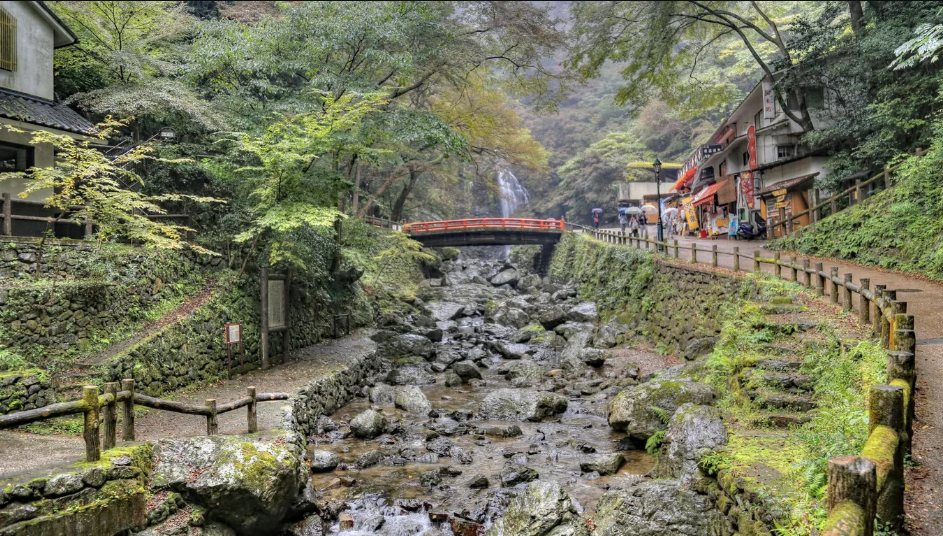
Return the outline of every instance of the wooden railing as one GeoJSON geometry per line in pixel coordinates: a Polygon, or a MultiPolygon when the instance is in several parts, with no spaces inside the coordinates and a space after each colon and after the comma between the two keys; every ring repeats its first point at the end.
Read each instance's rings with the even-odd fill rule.
{"type": "Polygon", "coordinates": [[[155,409],[193,415],[202,415],[206,417],[207,435],[215,435],[218,431],[217,416],[247,406],[248,433],[258,432],[257,403],[267,401],[288,400],[288,393],[270,393],[256,394],[256,387],[247,387],[247,396],[219,406],[215,399],[207,399],[202,407],[148,396],[134,392],[134,379],[124,379],[121,383],[111,382],[103,384],[104,394],[100,394],[98,386],[85,386],[81,400],[53,404],[40,408],[0,416],[0,429],[10,428],[57,417],[83,413],[85,418],[83,435],[86,449],[86,462],[99,461],[101,449],[108,450],[115,447],[117,438],[118,404],[121,403],[122,441],[131,441],[135,440],[134,415],[134,406],[138,405],[155,409]]]}
{"type": "MultiPolygon", "coordinates": [[[[771,258],[763,258],[757,250],[752,256],[740,254],[738,246],[731,251],[719,251],[716,244],[709,249],[698,249],[696,244],[691,244],[689,263],[719,267],[718,257],[723,254],[733,257],[733,271],[742,273],[741,260],[752,261],[752,272],[761,273],[764,265],[771,265],[776,276],[812,289],[820,298],[828,295],[831,303],[838,304],[848,313],[853,312],[853,296],[857,295],[859,321],[864,325],[871,324],[874,335],[889,352],[886,364],[887,384],[871,387],[869,394],[869,436],[860,456],[842,456],[830,459],[828,465],[827,522],[821,536],[872,536],[876,516],[886,523],[899,526],[903,519],[904,456],[911,451],[914,417],[914,392],[916,381],[914,316],[907,313],[907,303],[898,299],[897,292],[877,283],[872,288],[870,279],[862,277],[856,285],[849,272],[839,277],[839,268],[834,267],[828,272],[824,271],[822,263],[805,259],[800,263],[795,255],[787,261],[776,251],[771,258]],[[710,261],[699,261],[698,253],[710,261]]],[[[594,238],[608,243],[655,250],[679,260],[681,247],[676,239],[671,243],[623,235],[617,231],[603,230],[599,231],[576,225],[594,238]]]]}
{"type": "MultiPolygon", "coordinates": [[[[866,196],[866,187],[879,182],[883,183],[885,189],[892,188],[891,174],[898,169],[901,165],[886,167],[882,172],[864,181],[856,180],[855,185],[844,190],[820,202],[816,198],[812,200],[813,206],[801,212],[791,215],[780,222],[767,225],[767,238],[772,239],[775,235],[775,229],[781,226],[783,230],[783,235],[787,235],[795,229],[794,221],[804,216],[809,216],[812,224],[822,219],[822,209],[828,207],[830,215],[834,215],[840,210],[839,201],[847,198],[849,207],[864,200],[866,196]]],[[[917,147],[915,153],[919,158],[927,152],[917,147]]]]}
{"type": "Polygon", "coordinates": [[[403,226],[403,231],[407,233],[417,233],[422,232],[484,228],[524,229],[535,230],[565,230],[565,222],[561,220],[547,219],[549,220],[516,218],[477,218],[470,219],[408,223],[403,226]]]}
{"type": "Polygon", "coordinates": [[[376,226],[390,229],[399,231],[403,231],[403,222],[399,221],[394,221],[390,219],[369,217],[363,217],[362,220],[366,223],[376,226]]]}

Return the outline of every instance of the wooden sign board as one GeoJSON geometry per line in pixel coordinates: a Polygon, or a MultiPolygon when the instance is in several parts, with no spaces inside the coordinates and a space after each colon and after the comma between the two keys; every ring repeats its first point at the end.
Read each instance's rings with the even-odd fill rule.
{"type": "Polygon", "coordinates": [[[785,196],[787,192],[787,189],[780,189],[772,192],[773,195],[778,197],[781,196],[785,196]]]}
{"type": "Polygon", "coordinates": [[[781,201],[783,202],[778,202],[775,204],[775,208],[785,208],[791,205],[789,201],[781,201]]]}
{"type": "Polygon", "coordinates": [[[268,282],[268,326],[270,330],[285,328],[287,324],[287,316],[285,294],[285,281],[281,279],[270,279],[268,282]]]}
{"type": "Polygon", "coordinates": [[[227,323],[225,327],[225,343],[228,345],[242,343],[242,323],[227,323]]]}

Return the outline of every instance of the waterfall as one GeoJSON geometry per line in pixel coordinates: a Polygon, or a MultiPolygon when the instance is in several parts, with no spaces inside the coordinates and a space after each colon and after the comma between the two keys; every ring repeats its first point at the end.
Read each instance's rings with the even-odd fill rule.
{"type": "MultiPolygon", "coordinates": [[[[499,189],[498,200],[501,217],[506,218],[511,216],[518,207],[529,205],[529,196],[527,190],[519,181],[512,171],[506,168],[502,168],[498,171],[497,180],[499,189]]],[[[503,257],[507,257],[510,252],[511,246],[503,246],[504,253],[503,257]]]]}

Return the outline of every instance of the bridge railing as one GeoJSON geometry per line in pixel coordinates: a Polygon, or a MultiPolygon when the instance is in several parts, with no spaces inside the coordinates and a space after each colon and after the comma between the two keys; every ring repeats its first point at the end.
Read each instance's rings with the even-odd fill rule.
{"type": "Polygon", "coordinates": [[[565,220],[553,220],[514,218],[474,218],[470,219],[424,222],[408,223],[403,226],[403,231],[409,233],[426,232],[483,228],[514,229],[555,230],[565,231],[565,220]]]}

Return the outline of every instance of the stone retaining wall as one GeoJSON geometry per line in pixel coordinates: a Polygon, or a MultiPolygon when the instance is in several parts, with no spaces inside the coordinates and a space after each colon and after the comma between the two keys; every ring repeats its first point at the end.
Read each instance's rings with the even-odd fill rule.
{"type": "Polygon", "coordinates": [[[6,373],[0,373],[0,414],[38,408],[56,402],[56,392],[48,375],[40,369],[28,369],[19,371],[6,373]]]}

